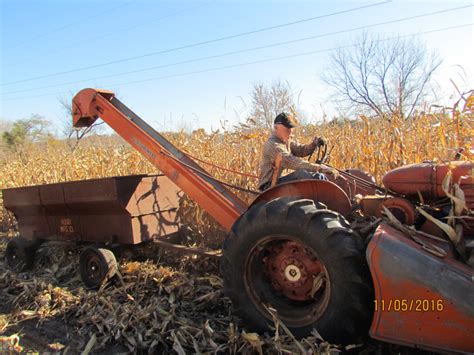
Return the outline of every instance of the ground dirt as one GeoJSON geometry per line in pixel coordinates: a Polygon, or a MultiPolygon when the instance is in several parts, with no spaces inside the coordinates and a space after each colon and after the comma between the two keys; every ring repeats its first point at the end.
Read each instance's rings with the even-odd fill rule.
{"type": "Polygon", "coordinates": [[[279,333],[270,335],[258,335],[245,332],[239,319],[232,315],[230,302],[222,293],[222,283],[218,271],[218,262],[207,258],[180,255],[161,250],[152,245],[131,250],[122,250],[119,260],[120,276],[98,291],[86,290],[78,275],[78,257],[83,246],[50,242],[43,244],[38,251],[33,271],[18,273],[11,272],[4,263],[3,256],[9,238],[4,233],[0,238],[0,347],[0,353],[13,349],[12,344],[18,340],[17,350],[35,352],[82,353],[174,353],[302,353],[350,353],[381,354],[420,353],[412,350],[369,340],[365,343],[344,347],[329,344],[314,336],[297,341],[280,329],[279,333]]]}

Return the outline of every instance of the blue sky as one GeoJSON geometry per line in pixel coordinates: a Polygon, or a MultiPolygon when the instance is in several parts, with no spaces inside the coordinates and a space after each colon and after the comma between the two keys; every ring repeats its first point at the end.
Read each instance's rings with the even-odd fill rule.
{"type": "MultiPolygon", "coordinates": [[[[363,31],[354,28],[470,5],[466,8],[391,24],[374,26],[366,30],[370,33],[391,36],[418,33],[473,23],[473,1],[431,1],[385,0],[363,1],[348,0],[334,1],[222,1],[218,0],[190,1],[114,0],[110,1],[0,0],[1,24],[0,120],[10,121],[38,114],[47,117],[58,130],[65,115],[58,98],[70,99],[74,93],[85,87],[98,87],[111,90],[144,119],[160,130],[218,128],[226,120],[228,125],[244,120],[250,107],[250,93],[254,83],[270,84],[277,80],[288,81],[310,121],[321,117],[321,106],[329,113],[334,112],[331,106],[328,88],[321,82],[320,75],[328,66],[329,49],[348,44],[363,31]],[[159,54],[152,53],[352,9],[370,5],[374,6],[270,30],[159,54]],[[285,45],[123,75],[121,73],[165,65],[302,38],[311,36],[318,38],[285,45]],[[213,69],[319,50],[319,53],[217,70],[213,69]],[[142,58],[105,65],[101,64],[138,56],[142,58]],[[98,67],[56,75],[51,75],[97,65],[98,67]],[[326,34],[347,31],[332,35],[326,34]]],[[[449,96],[454,91],[450,79],[454,80],[461,90],[473,89],[474,66],[473,26],[471,25],[419,36],[427,45],[428,49],[437,51],[445,61],[436,79],[440,86],[444,103],[450,102],[449,96]]]]}

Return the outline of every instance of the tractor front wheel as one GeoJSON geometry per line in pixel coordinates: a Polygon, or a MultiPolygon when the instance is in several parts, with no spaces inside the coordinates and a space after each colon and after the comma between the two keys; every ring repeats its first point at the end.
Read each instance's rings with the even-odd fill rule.
{"type": "Polygon", "coordinates": [[[274,309],[279,320],[283,322],[296,337],[309,336],[315,328],[325,340],[336,343],[353,343],[367,335],[372,313],[372,286],[366,261],[364,244],[350,230],[346,221],[338,213],[324,209],[318,209],[312,200],[283,197],[252,206],[234,225],[224,244],[221,271],[224,281],[224,291],[232,301],[235,312],[242,318],[248,327],[260,332],[268,331],[274,319],[269,309],[274,309]]]}

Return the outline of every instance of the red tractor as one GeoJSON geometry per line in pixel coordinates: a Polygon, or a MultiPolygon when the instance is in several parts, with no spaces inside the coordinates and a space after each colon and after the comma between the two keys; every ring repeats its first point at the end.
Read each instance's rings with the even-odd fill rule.
{"type": "Polygon", "coordinates": [[[306,336],[315,328],[326,339],[338,343],[356,342],[370,329],[370,336],[387,342],[438,350],[469,351],[474,350],[474,270],[474,224],[471,216],[474,205],[473,162],[454,162],[450,165],[428,163],[411,165],[393,170],[384,176],[384,184],[392,194],[358,196],[350,195],[374,188],[372,183],[366,183],[355,175],[365,176],[356,170],[346,175],[345,182],[303,181],[276,186],[257,198],[247,211],[235,222],[225,243],[221,270],[224,278],[224,286],[238,314],[252,327],[260,331],[268,330],[270,317],[268,307],[274,308],[282,322],[297,336],[306,336]],[[461,183],[457,185],[465,197],[465,206],[459,220],[464,221],[454,229],[444,224],[435,224],[450,214],[451,202],[442,189],[441,184],[450,167],[456,182],[461,177],[461,183]],[[444,228],[456,234],[450,241],[444,228]],[[390,214],[391,221],[382,219],[384,213],[390,214]],[[358,201],[350,203],[349,196],[358,201]]]}

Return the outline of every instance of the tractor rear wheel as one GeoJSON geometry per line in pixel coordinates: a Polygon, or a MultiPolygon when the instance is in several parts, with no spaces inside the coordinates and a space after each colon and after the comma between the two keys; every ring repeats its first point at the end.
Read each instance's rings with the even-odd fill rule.
{"type": "Polygon", "coordinates": [[[268,331],[273,319],[268,310],[268,306],[276,310],[278,317],[296,337],[308,336],[314,328],[328,341],[335,343],[353,343],[366,336],[372,315],[373,289],[365,256],[365,245],[353,234],[344,218],[337,213],[326,209],[318,209],[313,200],[283,197],[254,205],[236,221],[224,244],[221,271],[224,281],[224,292],[232,300],[235,311],[249,328],[261,332],[268,331]]]}
{"type": "Polygon", "coordinates": [[[19,272],[25,271],[30,269],[33,267],[35,254],[39,244],[34,241],[30,240],[20,237],[15,237],[8,242],[5,252],[5,258],[8,265],[12,270],[19,272]]]}
{"type": "Polygon", "coordinates": [[[80,271],[81,277],[85,285],[90,288],[97,289],[107,280],[113,277],[117,272],[118,268],[116,258],[111,250],[94,246],[87,246],[82,252],[80,256],[80,271]]]}

